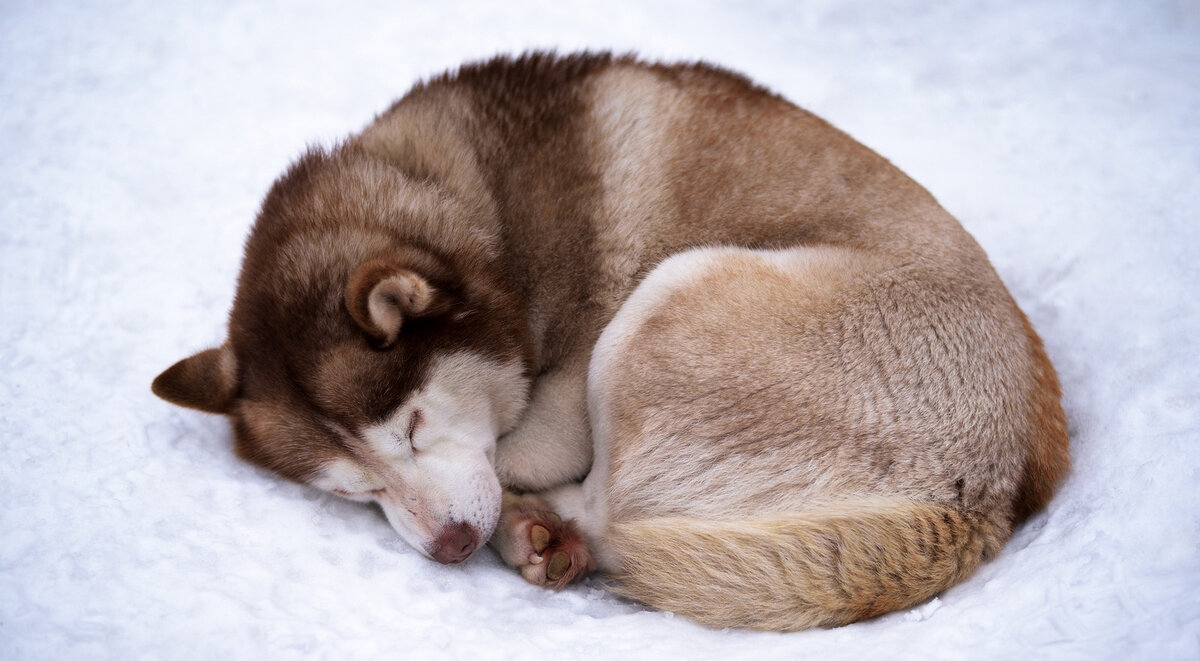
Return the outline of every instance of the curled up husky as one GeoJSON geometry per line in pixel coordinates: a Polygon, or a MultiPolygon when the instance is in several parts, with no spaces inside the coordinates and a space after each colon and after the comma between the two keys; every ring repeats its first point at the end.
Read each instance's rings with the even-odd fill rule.
{"type": "Polygon", "coordinates": [[[701,64],[663,65],[600,54],[533,54],[470,65],[419,84],[363,130],[333,148],[308,150],[272,185],[249,236],[225,344],[182,360],[156,378],[153,392],[176,404],[230,416],[239,457],[348,500],[378,503],[393,527],[414,549],[441,563],[460,563],[487,542],[529,582],[557,589],[596,568],[615,577],[617,592],[713,626],[785,630],[837,625],[911,606],[961,581],[1001,549],[1017,524],[1045,505],[1068,466],[1068,443],[1056,376],[1039,339],[974,240],[926,191],[882,158],[825,122],[735,74],[701,64]]]}

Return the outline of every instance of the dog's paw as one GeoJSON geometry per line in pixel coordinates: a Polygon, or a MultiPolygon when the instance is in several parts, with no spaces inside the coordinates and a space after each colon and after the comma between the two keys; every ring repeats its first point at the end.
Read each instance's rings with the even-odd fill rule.
{"type": "Polygon", "coordinates": [[[512,496],[506,494],[500,521],[491,543],[506,563],[517,569],[526,580],[533,584],[557,590],[594,570],[595,563],[583,537],[572,521],[564,521],[535,496],[512,496]]]}
{"type": "Polygon", "coordinates": [[[552,512],[546,512],[541,516],[522,518],[517,524],[517,533],[527,544],[525,562],[517,567],[524,578],[531,583],[557,590],[594,570],[595,563],[581,535],[571,521],[564,522],[552,512]]]}

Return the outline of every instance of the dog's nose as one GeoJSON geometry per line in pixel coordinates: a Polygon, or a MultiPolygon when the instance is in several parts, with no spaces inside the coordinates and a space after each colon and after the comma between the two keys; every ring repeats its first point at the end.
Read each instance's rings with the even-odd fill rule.
{"type": "Polygon", "coordinates": [[[472,527],[463,521],[446,525],[434,541],[431,551],[433,558],[442,564],[455,564],[466,560],[476,548],[478,543],[478,536],[472,527]]]}

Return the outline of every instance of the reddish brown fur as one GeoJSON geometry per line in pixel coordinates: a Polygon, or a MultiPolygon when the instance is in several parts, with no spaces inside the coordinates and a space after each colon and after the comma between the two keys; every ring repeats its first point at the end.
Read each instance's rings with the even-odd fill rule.
{"type": "Polygon", "coordinates": [[[1042,340],[1022,313],[1026,335],[1029,340],[1034,362],[1033,371],[1036,385],[1030,394],[1027,446],[1028,450],[1024,473],[1013,511],[1014,526],[1046,506],[1070,467],[1069,444],[1065,415],[1060,403],[1061,390],[1056,373],[1046,354],[1042,340]]]}

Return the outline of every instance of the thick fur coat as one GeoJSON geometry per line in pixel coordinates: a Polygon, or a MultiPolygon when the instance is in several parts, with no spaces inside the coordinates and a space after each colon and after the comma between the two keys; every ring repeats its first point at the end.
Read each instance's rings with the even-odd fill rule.
{"type": "Polygon", "coordinates": [[[1069,465],[1057,377],[1034,331],[975,242],[930,194],[881,157],[818,118],[739,76],[707,65],[660,65],[601,54],[533,54],[470,65],[418,85],[362,131],[333,148],[308,150],[270,189],[248,242],[226,343],[175,364],[154,382],[155,392],[175,403],[231,416],[238,454],[281,475],[357,500],[378,502],[397,531],[418,550],[442,562],[462,562],[486,540],[528,580],[557,588],[596,567],[617,576],[623,594],[713,625],[785,630],[841,624],[915,604],[958,582],[999,551],[1016,525],[1045,504],[1069,465]]]}

